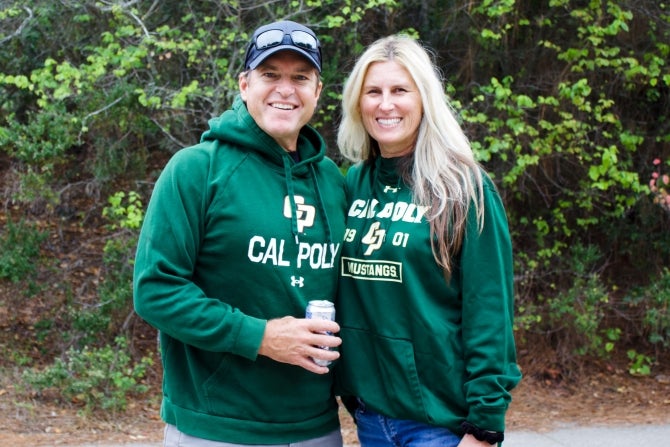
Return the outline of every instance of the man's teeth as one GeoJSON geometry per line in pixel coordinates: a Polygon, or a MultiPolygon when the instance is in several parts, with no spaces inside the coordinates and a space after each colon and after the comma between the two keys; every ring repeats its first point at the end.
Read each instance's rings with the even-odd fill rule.
{"type": "Polygon", "coordinates": [[[284,110],[293,110],[295,107],[293,105],[287,104],[283,104],[275,103],[271,105],[275,108],[276,108],[284,110]]]}

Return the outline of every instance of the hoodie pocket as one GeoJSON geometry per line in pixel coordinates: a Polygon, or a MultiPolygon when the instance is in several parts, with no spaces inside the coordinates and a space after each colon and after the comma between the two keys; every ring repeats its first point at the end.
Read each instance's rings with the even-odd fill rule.
{"type": "Polygon", "coordinates": [[[410,341],[376,335],[364,330],[348,328],[341,328],[341,336],[343,340],[338,368],[340,390],[343,395],[351,394],[359,397],[371,408],[389,416],[403,419],[426,420],[427,416],[416,366],[413,346],[410,341]]]}
{"type": "Polygon", "coordinates": [[[276,423],[298,423],[322,417],[337,409],[332,392],[332,375],[316,375],[293,365],[277,363],[267,358],[260,357],[253,361],[230,354],[224,354],[216,371],[203,383],[203,387],[208,413],[223,417],[240,420],[265,421],[276,423]]]}

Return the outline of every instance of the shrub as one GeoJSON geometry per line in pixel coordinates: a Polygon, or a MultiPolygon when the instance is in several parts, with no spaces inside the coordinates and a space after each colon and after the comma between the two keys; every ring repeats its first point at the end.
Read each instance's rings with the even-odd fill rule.
{"type": "Polygon", "coordinates": [[[659,276],[653,280],[646,286],[634,288],[625,299],[624,302],[635,309],[640,311],[634,325],[640,335],[644,336],[647,340],[659,349],[670,347],[670,268],[665,268],[659,276]]]}
{"type": "Polygon", "coordinates": [[[21,220],[16,224],[9,220],[6,225],[4,231],[0,232],[0,278],[9,280],[15,283],[32,276],[36,271],[36,264],[35,260],[39,258],[40,250],[40,245],[45,239],[47,235],[45,232],[39,230],[36,226],[21,220]]]}
{"type": "Polygon", "coordinates": [[[82,405],[84,411],[89,413],[96,410],[121,411],[126,409],[128,397],[146,392],[148,387],[141,383],[149,367],[153,365],[153,361],[147,357],[142,358],[139,363],[133,364],[127,348],[127,340],[122,337],[117,337],[113,346],[108,345],[98,349],[84,348],[80,350],[71,348],[65,353],[64,358],[58,358],[49,366],[41,370],[34,368],[25,371],[23,378],[26,384],[44,396],[49,389],[57,389],[61,402],[70,402],[82,405]]]}

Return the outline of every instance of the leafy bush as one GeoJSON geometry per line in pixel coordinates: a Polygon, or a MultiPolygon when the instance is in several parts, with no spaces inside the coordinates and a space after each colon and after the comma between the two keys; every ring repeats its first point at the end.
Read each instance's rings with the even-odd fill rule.
{"type": "Polygon", "coordinates": [[[598,275],[594,274],[589,274],[583,277],[576,277],[573,285],[569,288],[546,300],[546,316],[545,321],[549,331],[557,341],[556,350],[566,359],[576,356],[606,357],[613,348],[613,343],[617,340],[619,332],[610,330],[603,326],[604,318],[608,311],[609,296],[598,275]]]}
{"type": "MultiPolygon", "coordinates": [[[[288,18],[310,25],[323,41],[323,93],[312,124],[324,135],[330,156],[340,161],[335,141],[342,84],[357,55],[373,40],[392,33],[409,32],[435,50],[435,60],[448,80],[445,90],[452,98],[479,159],[496,180],[508,213],[514,246],[517,277],[517,328],[549,335],[563,359],[577,360],[589,355],[606,355],[614,348],[635,348],[643,360],[647,349],[667,349],[666,313],[657,295],[646,292],[647,272],[657,272],[670,263],[670,220],[667,213],[669,152],[670,132],[670,16],[667,3],[650,0],[624,0],[524,2],[516,0],[459,1],[329,0],[254,2],[137,2],[6,0],[0,7],[0,189],[4,202],[41,218],[50,218],[49,227],[61,230],[60,223],[79,224],[82,234],[100,236],[99,222],[111,224],[103,236],[105,252],[92,254],[97,265],[83,272],[86,287],[72,289],[63,276],[56,296],[44,296],[45,301],[67,302],[65,311],[58,310],[39,331],[60,330],[78,347],[115,336],[130,310],[131,266],[137,228],[131,227],[141,220],[141,204],[130,194],[113,196],[102,217],[100,199],[111,191],[139,189],[145,198],[165,161],[174,152],[197,141],[209,120],[232,104],[250,31],[261,23],[288,18]],[[592,246],[600,258],[583,270],[571,247],[592,246]],[[628,295],[628,307],[615,301],[628,295]],[[645,330],[635,339],[638,330],[632,320],[645,330]]],[[[30,247],[19,253],[22,240],[8,243],[7,229],[0,240],[0,277],[14,281],[32,277],[30,247]]]]}
{"type": "Polygon", "coordinates": [[[138,234],[144,217],[144,212],[139,193],[132,191],[128,193],[121,191],[111,195],[108,199],[108,205],[102,210],[102,216],[108,222],[107,229],[112,232],[107,236],[102,255],[101,279],[97,291],[97,300],[94,304],[85,305],[81,303],[69,306],[68,317],[71,322],[70,341],[78,346],[95,344],[101,342],[101,334],[113,335],[123,331],[128,320],[134,313],[132,305],[132,289],[134,258],[138,234]]]}
{"type": "Polygon", "coordinates": [[[122,191],[114,194],[108,199],[109,205],[103,209],[103,216],[110,222],[109,229],[114,231],[107,240],[103,249],[103,280],[98,289],[101,305],[101,314],[110,316],[113,320],[126,317],[133,312],[132,303],[132,290],[134,259],[138,235],[144,216],[144,210],[139,194],[133,190],[128,193],[122,191]]]}
{"type": "Polygon", "coordinates": [[[47,238],[47,233],[38,229],[35,225],[29,224],[22,220],[17,223],[13,223],[10,219],[5,225],[4,230],[0,231],[0,278],[8,279],[15,283],[33,276],[36,271],[36,261],[39,257],[40,253],[40,244],[47,238]]]}
{"type": "Polygon", "coordinates": [[[84,412],[93,412],[97,410],[103,410],[115,412],[126,410],[128,397],[146,392],[148,388],[142,381],[148,368],[154,364],[149,357],[142,358],[139,363],[133,364],[127,349],[127,340],[122,337],[117,337],[114,345],[96,349],[85,347],[80,350],[72,348],[66,352],[64,358],[58,358],[49,366],[41,370],[33,368],[25,371],[23,377],[24,383],[45,397],[47,390],[55,389],[59,400],[63,403],[69,402],[81,405],[84,412]]]}
{"type": "Polygon", "coordinates": [[[655,346],[659,352],[663,349],[670,348],[670,269],[666,267],[658,277],[654,279],[647,285],[643,287],[634,287],[624,301],[627,305],[639,310],[638,317],[635,321],[634,325],[640,335],[644,336],[651,343],[655,346]]]}
{"type": "Polygon", "coordinates": [[[647,376],[651,374],[651,366],[653,362],[652,358],[644,354],[638,353],[635,349],[631,349],[627,351],[627,355],[629,360],[629,374],[636,376],[647,376]]]}

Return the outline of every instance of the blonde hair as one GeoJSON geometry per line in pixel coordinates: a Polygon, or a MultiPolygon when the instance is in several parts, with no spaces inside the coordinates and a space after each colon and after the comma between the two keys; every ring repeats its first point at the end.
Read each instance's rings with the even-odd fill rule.
{"type": "Polygon", "coordinates": [[[445,93],[442,78],[428,51],[414,39],[403,35],[393,35],[378,40],[368,47],[357,61],[344,86],[342,103],[343,115],[338,131],[337,142],[341,153],[347,158],[355,162],[364,160],[368,162],[380,156],[379,147],[364,128],[359,105],[362,87],[369,66],[376,62],[394,61],[406,69],[415,82],[419,90],[424,113],[420,123],[418,135],[408,172],[400,173],[411,187],[414,199],[418,204],[429,206],[428,218],[431,232],[431,247],[436,261],[449,275],[453,268],[451,258],[461,247],[470,205],[474,206],[479,229],[483,228],[483,199],[482,172],[474,156],[468,140],[445,93]]]}

